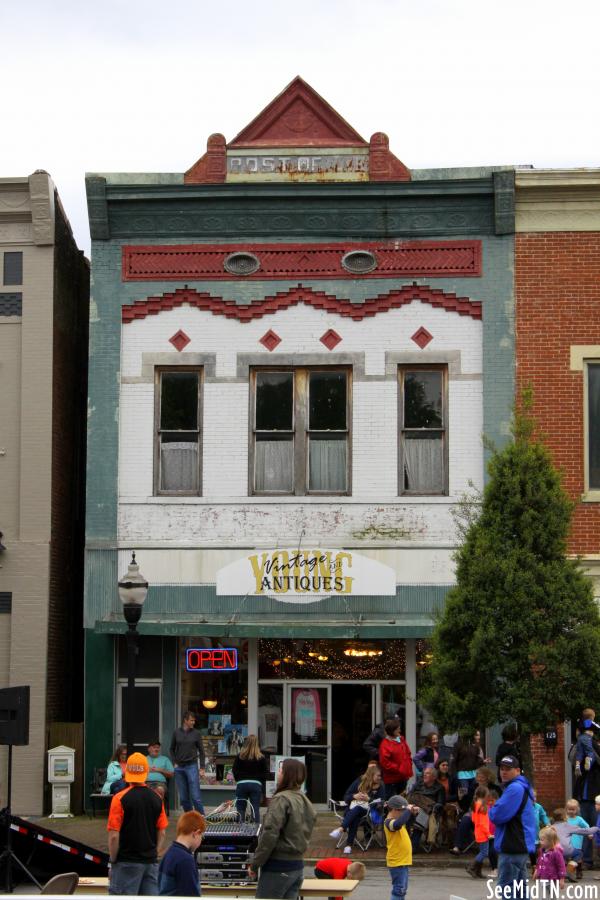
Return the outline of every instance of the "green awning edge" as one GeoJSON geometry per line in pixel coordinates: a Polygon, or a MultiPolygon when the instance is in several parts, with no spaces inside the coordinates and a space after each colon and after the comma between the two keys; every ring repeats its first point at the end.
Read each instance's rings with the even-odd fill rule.
{"type": "MultiPolygon", "coordinates": [[[[336,623],[328,622],[265,622],[259,623],[237,622],[162,622],[142,621],[137,628],[141,634],[169,636],[189,636],[259,638],[277,638],[300,639],[313,638],[368,639],[383,638],[387,639],[422,638],[431,634],[434,626],[433,620],[427,616],[390,622],[364,622],[355,624],[350,621],[336,623]]],[[[123,634],[127,630],[124,622],[112,621],[96,621],[93,632],[107,634],[123,634]]]]}

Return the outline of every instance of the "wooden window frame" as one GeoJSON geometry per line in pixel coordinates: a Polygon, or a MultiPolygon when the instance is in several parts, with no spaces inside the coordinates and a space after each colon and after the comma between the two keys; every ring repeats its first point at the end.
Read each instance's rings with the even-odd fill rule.
{"type": "MultiPolygon", "coordinates": [[[[449,468],[448,435],[449,431],[448,412],[448,364],[409,364],[398,365],[398,496],[449,496],[449,468]],[[416,371],[434,371],[442,373],[442,427],[430,430],[442,433],[442,458],[444,470],[443,475],[443,490],[434,492],[410,491],[404,489],[404,431],[414,432],[420,429],[404,428],[404,379],[406,373],[416,371]]],[[[423,429],[424,433],[429,429],[423,429]]]]}
{"type": "Polygon", "coordinates": [[[352,492],[352,367],[347,365],[316,365],[302,366],[255,366],[250,369],[249,451],[249,465],[248,474],[249,496],[323,496],[351,496],[352,492]],[[258,491],[255,487],[255,460],[256,430],[255,426],[256,404],[256,375],[263,372],[292,372],[294,376],[293,381],[293,491],[258,491]],[[346,491],[323,491],[309,490],[309,452],[308,403],[309,375],[313,372],[343,372],[346,376],[346,427],[345,432],[338,431],[334,433],[345,433],[347,442],[346,479],[346,491]]]}
{"type": "Polygon", "coordinates": [[[154,496],[202,496],[203,444],[203,401],[204,369],[200,366],[157,366],[154,370],[155,389],[154,394],[154,460],[153,483],[154,496]],[[192,372],[198,374],[198,408],[197,412],[198,432],[198,491],[168,491],[160,489],[160,441],[161,385],[162,375],[166,373],[180,373],[183,372],[192,372]]]}

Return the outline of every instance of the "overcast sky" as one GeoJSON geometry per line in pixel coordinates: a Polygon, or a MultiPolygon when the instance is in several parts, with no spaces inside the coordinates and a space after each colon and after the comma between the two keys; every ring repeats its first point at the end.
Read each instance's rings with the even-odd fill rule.
{"type": "Polygon", "coordinates": [[[220,0],[0,0],[0,96],[2,100],[0,176],[23,176],[40,167],[48,170],[56,183],[80,247],[90,253],[84,182],[85,171],[184,172],[205,150],[207,136],[217,130],[230,139],[299,73],[367,139],[379,130],[390,136],[390,148],[407,166],[415,168],[499,164],[531,164],[537,167],[600,166],[600,5],[597,0],[502,0],[220,0]]]}

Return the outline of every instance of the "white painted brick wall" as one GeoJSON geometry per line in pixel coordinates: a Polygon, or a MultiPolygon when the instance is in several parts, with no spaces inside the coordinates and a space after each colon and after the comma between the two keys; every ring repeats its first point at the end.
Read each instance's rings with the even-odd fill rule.
{"type": "Polygon", "coordinates": [[[154,385],[125,383],[121,387],[120,434],[120,500],[119,533],[121,539],[215,543],[293,540],[303,530],[313,538],[346,541],[367,525],[385,520],[389,526],[407,521],[412,541],[451,541],[454,530],[450,514],[453,499],[468,489],[469,479],[480,487],[483,480],[482,420],[482,322],[415,301],[410,305],[357,322],[301,304],[246,324],[186,306],[125,324],[122,333],[122,375],[141,376],[143,353],[174,352],[168,338],[181,328],[192,340],[184,352],[216,353],[216,378],[235,376],[237,353],[261,354],[265,365],[273,364],[273,357],[258,341],[271,328],[282,340],[275,353],[322,353],[334,364],[337,352],[328,353],[318,338],[331,327],[343,337],[337,351],[365,353],[365,372],[379,380],[354,382],[352,417],[352,497],[324,503],[322,499],[248,500],[248,384],[236,382],[209,382],[204,384],[203,497],[172,501],[152,498],[154,385]],[[396,379],[383,380],[385,352],[420,352],[410,336],[422,325],[434,336],[422,358],[431,361],[431,354],[460,350],[462,379],[449,381],[449,452],[450,498],[397,498],[397,432],[398,386],[396,379]]]}
{"type": "Polygon", "coordinates": [[[481,321],[414,300],[409,305],[357,321],[300,304],[243,324],[235,319],[230,319],[186,305],[122,325],[122,375],[140,375],[142,352],[174,352],[169,339],[181,328],[191,339],[184,352],[217,353],[217,374],[236,374],[231,368],[232,353],[264,352],[266,361],[271,355],[258,341],[271,328],[282,339],[275,353],[304,353],[327,352],[319,339],[331,327],[344,338],[335,350],[343,352],[363,352],[367,354],[368,374],[383,374],[381,367],[384,351],[419,351],[411,336],[423,325],[435,338],[426,349],[427,353],[438,350],[461,350],[463,372],[480,373],[482,368],[481,321]]]}
{"type": "Polygon", "coordinates": [[[209,383],[204,386],[203,496],[207,497],[246,496],[248,479],[248,429],[249,393],[248,385],[239,383],[209,383]]]}

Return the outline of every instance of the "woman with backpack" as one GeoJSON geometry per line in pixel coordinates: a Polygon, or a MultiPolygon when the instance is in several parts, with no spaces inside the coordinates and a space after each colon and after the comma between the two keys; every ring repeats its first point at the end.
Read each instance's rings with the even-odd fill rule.
{"type": "Polygon", "coordinates": [[[405,739],[400,732],[400,725],[397,718],[386,720],[384,727],[385,735],[379,747],[379,762],[385,789],[386,800],[395,795],[402,793],[413,773],[413,767],[411,751],[405,739]]]}

